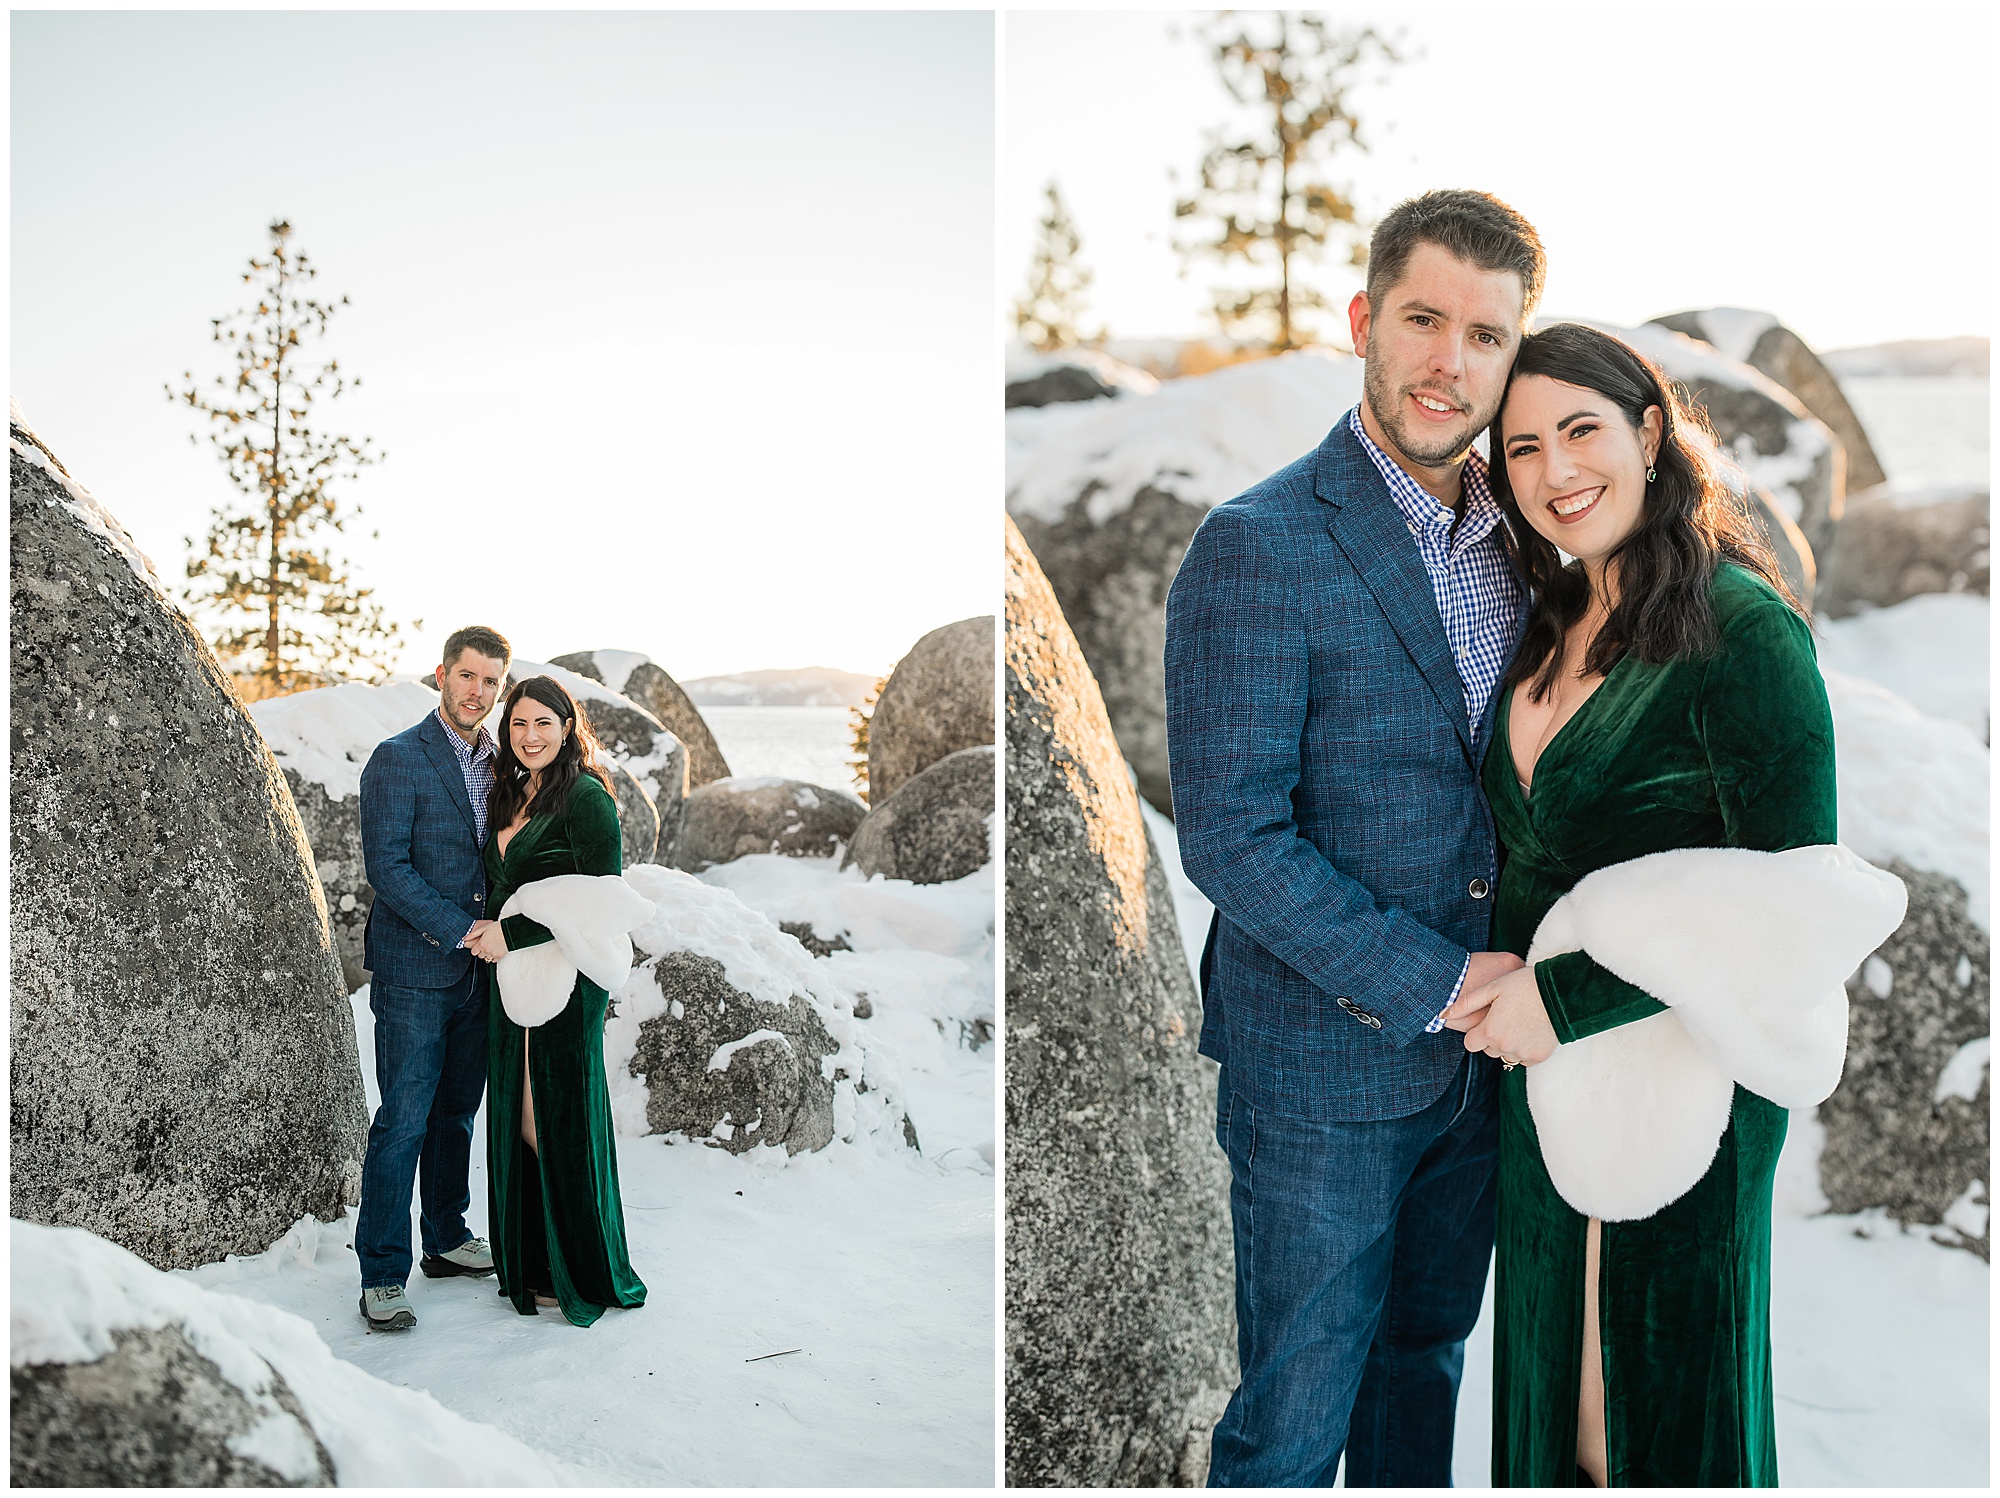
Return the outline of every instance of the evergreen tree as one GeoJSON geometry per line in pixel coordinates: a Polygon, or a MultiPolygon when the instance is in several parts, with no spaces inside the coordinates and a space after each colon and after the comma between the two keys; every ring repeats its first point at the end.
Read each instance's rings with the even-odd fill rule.
{"type": "Polygon", "coordinates": [[[1082,243],[1056,184],[1052,179],[1046,190],[1047,204],[1029,271],[1029,290],[1015,305],[1015,320],[1024,342],[1043,353],[1087,342],[1102,341],[1102,329],[1086,338],[1079,330],[1086,303],[1084,295],[1093,275],[1076,260],[1082,243]]]}
{"type": "Polygon", "coordinates": [[[1349,98],[1359,69],[1371,55],[1392,63],[1401,58],[1373,28],[1333,29],[1321,16],[1280,11],[1258,18],[1225,11],[1203,33],[1222,80],[1234,98],[1258,112],[1258,127],[1244,135],[1212,132],[1196,191],[1176,204],[1176,217],[1185,224],[1178,246],[1183,257],[1274,268],[1276,284],[1216,292],[1213,310],[1226,331],[1262,329],[1277,352],[1314,342],[1311,314],[1337,305],[1301,279],[1303,265],[1323,259],[1330,247],[1345,243],[1351,265],[1366,261],[1366,231],[1349,191],[1327,180],[1327,167],[1347,146],[1366,151],[1349,98]]]}
{"type": "Polygon", "coordinates": [[[292,226],[282,219],[269,225],[270,246],[241,276],[254,293],[255,305],[212,320],[214,342],[228,345],[235,369],[202,386],[189,371],[167,395],[208,416],[210,444],[249,503],[217,508],[203,546],[188,538],[189,608],[213,624],[212,644],[234,668],[245,696],[265,697],[352,675],[385,675],[401,633],[332,551],[332,539],[360,507],[343,508],[333,492],[335,483],[380,458],[367,440],[327,432],[315,421],[314,402],[334,399],[360,382],[341,373],[337,360],[314,365],[305,354],[305,337],[323,338],[331,316],[349,300],[322,301],[309,293],[318,271],[291,241],[292,226]]]}
{"type": "Polygon", "coordinates": [[[870,800],[868,776],[870,727],[874,708],[889,679],[888,674],[880,677],[866,695],[862,704],[850,708],[849,727],[850,756],[846,762],[858,796],[864,803],[870,800]]]}

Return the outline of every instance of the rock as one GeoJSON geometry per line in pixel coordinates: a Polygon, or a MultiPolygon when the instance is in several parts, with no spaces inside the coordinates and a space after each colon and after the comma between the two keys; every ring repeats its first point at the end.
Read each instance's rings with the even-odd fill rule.
{"type": "Polygon", "coordinates": [[[1155,807],[1172,812],[1166,747],[1163,651],[1165,599],[1187,544],[1207,511],[1311,450],[1361,397],[1363,364],[1358,360],[1314,350],[1241,364],[1160,384],[1156,392],[1080,406],[1010,412],[1007,421],[1007,509],[1042,567],[1100,689],[1120,749],[1138,776],[1140,794],[1155,807]]]}
{"type": "Polygon", "coordinates": [[[733,777],[700,787],[689,796],[676,866],[691,872],[753,854],[780,854],[797,857],[834,856],[853,835],[868,808],[849,792],[778,777],[733,777]]]}
{"type": "Polygon", "coordinates": [[[635,779],[614,759],[605,765],[611,781],[620,823],[622,865],[627,867],[640,863],[656,862],[660,831],[660,818],[653,802],[635,779]]]}
{"type": "MultiPolygon", "coordinates": [[[[648,867],[630,875],[634,887],[655,905],[655,914],[632,937],[641,963],[616,997],[616,1015],[606,1027],[606,1066],[614,1079],[621,1071],[643,1082],[645,1133],[681,1133],[739,1154],[761,1143],[796,1153],[873,1135],[894,1152],[917,1145],[893,1059],[874,1047],[856,1021],[856,1001],[800,943],[732,894],[677,871],[648,867]]],[[[614,1108],[629,1120],[629,1104],[614,1097],[614,1108]]]]}
{"type": "Polygon", "coordinates": [[[552,662],[609,687],[647,711],[679,739],[688,752],[688,789],[729,777],[731,772],[698,708],[685,691],[667,672],[649,659],[632,652],[603,650],[560,655],[552,662]],[[613,680],[605,673],[607,668],[620,680],[613,680]]]}
{"type": "Polygon", "coordinates": [[[1829,549],[1843,512],[1848,487],[1845,454],[1839,438],[1790,391],[1765,374],[1712,345],[1655,323],[1634,328],[1595,323],[1591,324],[1624,340],[1684,387],[1693,401],[1704,409],[1720,445],[1742,469],[1752,487],[1766,491],[1798,527],[1815,558],[1829,549]]]}
{"type": "Polygon", "coordinates": [[[377,743],[437,710],[437,694],[411,679],[376,686],[352,682],[249,703],[248,710],[283,772],[308,841],[328,913],[345,986],[350,993],[370,980],[364,961],[364,933],[375,893],[366,876],[359,820],[359,776],[377,743]]]}
{"type": "Polygon", "coordinates": [[[1162,1486],[1200,1471],[1209,1427],[1236,1378],[1227,1163],[1213,1141],[1215,1067],[1195,1054],[1200,1011],[1177,931],[1171,896],[1095,683],[1047,582],[1011,522],[1007,528],[1005,681],[1007,797],[1006,1008],[1006,1448],[1009,1485],[1162,1486]]]}
{"type": "Polygon", "coordinates": [[[273,1446],[273,1434],[260,1429],[256,1440],[245,1439],[269,1418],[174,1326],[114,1331],[115,1349],[97,1361],[14,1366],[10,1386],[11,1482],[16,1487],[258,1487],[335,1486],[334,1466],[284,1377],[269,1369],[270,1396],[290,1421],[283,1426],[282,1444],[295,1455],[309,1456],[310,1477],[277,1471],[257,1454],[273,1446]]]}
{"type": "Polygon", "coordinates": [[[1185,502],[1165,490],[1147,486],[1126,507],[1095,523],[1082,503],[1053,526],[1023,515],[1018,526],[1037,559],[1043,559],[1047,577],[1071,622],[1078,643],[1102,688],[1102,699],[1121,751],[1136,773],[1142,797],[1170,815],[1172,806],[1165,722],[1164,647],[1166,597],[1185,550],[1209,506],[1185,502]]]}
{"type": "MultiPolygon", "coordinates": [[[[853,951],[844,933],[837,932],[830,938],[821,938],[810,921],[778,922],[779,929],[800,943],[803,948],[816,958],[826,957],[837,951],[853,951]]],[[[858,999],[854,1010],[858,1018],[868,1018],[872,1012],[872,1005],[868,1014],[863,1012],[858,999]]]]}
{"type": "Polygon", "coordinates": [[[1990,1257],[1990,1236],[1985,1207],[1991,1185],[1989,1139],[1990,1077],[1983,1051],[1990,1028],[1990,938],[1968,919],[1965,890],[1956,881],[1895,862],[1888,867],[1909,886],[1907,920],[1849,982],[1850,1013],[1848,1055],[1839,1088],[1817,1111],[1827,1134],[1819,1165],[1821,1184],[1833,1212],[1850,1213],[1877,1206],[1905,1224],[1945,1224],[1934,1236],[1990,1257]]]}
{"type": "Polygon", "coordinates": [[[838,1050],[808,1003],[797,996],[782,1007],[756,1003],[729,983],[719,961],[686,951],[658,957],[652,971],[660,989],[679,1010],[652,1018],[641,1027],[631,1072],[646,1079],[649,1096],[646,1112],[649,1133],[675,1132],[711,1141],[736,1154],[762,1143],[785,1148],[790,1154],[821,1149],[833,1139],[833,1078],[822,1075],[821,1060],[838,1050]]]}
{"type": "MultiPolygon", "coordinates": [[[[687,798],[689,757],[686,747],[654,714],[593,678],[557,663],[541,663],[517,659],[511,664],[508,684],[538,674],[547,674],[561,683],[581,708],[608,757],[630,776],[653,805],[657,826],[655,845],[647,857],[635,860],[629,856],[638,836],[635,830],[626,832],[627,862],[649,862],[670,866],[678,855],[687,798]]],[[[497,739],[503,729],[497,710],[487,724],[497,739]]]]}
{"type": "Polygon", "coordinates": [[[1919,504],[1903,503],[1886,488],[1852,496],[1822,571],[1817,608],[1831,618],[1847,617],[1868,604],[1884,608],[1921,593],[1964,592],[1986,595],[1990,592],[1990,502],[1985,492],[1919,504]]]}
{"type": "Polygon", "coordinates": [[[1859,419],[1831,371],[1805,341],[1770,314],[1730,308],[1686,312],[1653,319],[1653,323],[1709,343],[1719,351],[1763,373],[1792,394],[1839,439],[1846,456],[1845,486],[1850,495],[1885,482],[1886,476],[1859,419]]]}
{"type": "Polygon", "coordinates": [[[366,1123],[351,1011],[300,818],[274,758],[233,694],[213,653],[171,602],[122,527],[65,472],[16,415],[11,436],[11,941],[12,1215],[90,1229],[161,1267],[184,1267],[262,1250],[306,1213],[331,1221],[357,1199],[366,1123]]]}
{"type": "Polygon", "coordinates": [[[1005,406],[1010,410],[1117,397],[1123,394],[1150,394],[1158,389],[1158,379],[1148,372],[1125,363],[1098,349],[1073,347],[1038,354],[1018,344],[1009,349],[1005,373],[1005,406]]]}
{"type": "Polygon", "coordinates": [[[371,980],[365,961],[365,932],[375,892],[367,880],[361,836],[357,796],[338,801],[329,795],[325,787],[305,779],[289,766],[283,772],[312,854],[315,874],[320,883],[345,990],[350,994],[371,980]]]}
{"type": "Polygon", "coordinates": [[[887,800],[876,802],[855,832],[842,866],[858,866],[865,875],[907,880],[921,884],[949,882],[971,873],[991,859],[989,828],[995,807],[993,746],[985,745],[952,753],[905,782],[887,800]]]}
{"type": "Polygon", "coordinates": [[[898,662],[881,692],[868,723],[868,775],[871,803],[880,804],[912,777],[955,751],[994,743],[993,694],[994,618],[984,615],[931,630],[898,662]]]}

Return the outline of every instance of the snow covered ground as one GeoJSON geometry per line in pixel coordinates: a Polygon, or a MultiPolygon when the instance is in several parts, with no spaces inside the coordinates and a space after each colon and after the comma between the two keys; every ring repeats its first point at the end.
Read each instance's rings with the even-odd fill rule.
{"type": "MultiPolygon", "coordinates": [[[[201,1267],[175,1278],[292,1313],[318,1333],[335,1358],[432,1398],[447,1412],[497,1428],[545,1463],[518,1480],[621,1485],[990,1485],[994,1469],[995,1071],[992,865],[950,885],[920,886],[841,874],[833,861],[762,856],[722,865],[701,877],[775,921],[805,920],[852,947],[817,962],[834,985],[869,997],[868,1045],[892,1053],[922,1153],[861,1141],[794,1157],[763,1147],[736,1157],[704,1145],[635,1134],[619,1138],[619,1167],[633,1264],[650,1289],[648,1305],[576,1330],[553,1312],[519,1318],[486,1281],[413,1279],[408,1288],[420,1325],[405,1336],[368,1335],[358,1316],[352,1211],[340,1223],[303,1222],[264,1254],[201,1267]]],[[[372,1024],[364,988],[352,1000],[372,1113],[372,1024]]],[[[476,1147],[469,1221],[485,1233],[485,1171],[476,1147]]],[[[799,773],[788,764],[743,754],[745,773],[799,773]]],[[[752,713],[846,715],[843,709],[745,709],[752,713]]],[[[788,752],[824,757],[823,733],[788,752]]],[[[431,1470],[373,1481],[449,1481],[431,1470]]]]}

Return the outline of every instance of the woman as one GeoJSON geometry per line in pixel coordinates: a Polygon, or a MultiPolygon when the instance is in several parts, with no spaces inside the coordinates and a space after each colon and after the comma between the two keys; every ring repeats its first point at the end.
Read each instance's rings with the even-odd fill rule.
{"type": "MultiPolygon", "coordinates": [[[[513,1021],[503,1000],[504,967],[495,980],[489,1011],[487,1126],[490,1231],[500,1288],[523,1316],[553,1305],[574,1325],[589,1326],[610,1306],[643,1306],[647,1290],[629,1263],[620,1200],[615,1142],[602,1053],[608,991],[579,972],[559,1013],[528,1030],[513,1021]]],[[[622,849],[616,805],[590,727],[564,688],[549,676],[533,676],[516,684],[506,698],[495,785],[489,799],[485,865],[490,887],[488,908],[504,914],[471,948],[489,962],[554,940],[549,928],[522,914],[504,915],[515,892],[559,875],[619,875],[622,849]]]]}
{"type": "MultiPolygon", "coordinates": [[[[1493,485],[1509,519],[1532,610],[1507,678],[1483,778],[1503,848],[1493,945],[1525,955],[1551,907],[1594,871],[1678,849],[1813,849],[1836,841],[1834,731],[1808,624],[1743,506],[1712,475],[1689,413],[1656,369],[1620,341],[1580,325],[1555,325],[1524,340],[1493,435],[1493,485]]],[[[1703,1172],[1698,1154],[1679,1195],[1634,1220],[1606,1221],[1576,1209],[1550,1175],[1559,1141],[1536,1130],[1543,1111],[1526,1069],[1576,1042],[1659,1015],[1666,1006],[1580,949],[1536,962],[1461,998],[1446,1020],[1472,1048],[1502,1057],[1493,1470],[1495,1485],[1776,1485],[1769,1321],[1771,1183],[1786,1129],[1786,1109],[1719,1074],[1715,1154],[1703,1172]]],[[[1845,1047],[1844,994],[1834,1044],[1845,1047]]]]}

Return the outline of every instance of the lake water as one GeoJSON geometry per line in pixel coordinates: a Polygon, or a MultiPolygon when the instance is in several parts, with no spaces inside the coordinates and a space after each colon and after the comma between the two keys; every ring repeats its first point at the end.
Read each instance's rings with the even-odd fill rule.
{"type": "Polygon", "coordinates": [[[853,792],[854,778],[848,766],[850,710],[845,707],[750,707],[708,706],[699,708],[733,774],[741,776],[780,776],[853,792]]]}

